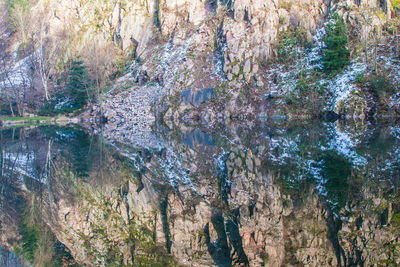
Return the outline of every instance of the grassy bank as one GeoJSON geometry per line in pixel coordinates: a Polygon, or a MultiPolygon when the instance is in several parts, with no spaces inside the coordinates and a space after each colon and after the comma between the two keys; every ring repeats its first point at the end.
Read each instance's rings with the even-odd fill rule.
{"type": "Polygon", "coordinates": [[[67,117],[61,116],[52,117],[38,116],[32,116],[27,117],[0,117],[0,125],[3,126],[31,125],[52,124],[59,124],[66,123],[75,122],[75,120],[67,117]]]}
{"type": "Polygon", "coordinates": [[[31,122],[42,121],[46,121],[54,119],[56,119],[56,117],[49,117],[39,116],[36,116],[32,117],[0,117],[0,121],[5,122],[13,122],[26,121],[31,122]]]}

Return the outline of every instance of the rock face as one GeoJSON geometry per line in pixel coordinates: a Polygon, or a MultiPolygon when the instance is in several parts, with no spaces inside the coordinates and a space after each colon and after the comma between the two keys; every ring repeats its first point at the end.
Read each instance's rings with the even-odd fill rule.
{"type": "MultiPolygon", "coordinates": [[[[308,44],[314,41],[313,37],[335,11],[342,15],[349,26],[357,29],[356,42],[365,40],[374,28],[381,28],[394,11],[389,0],[377,1],[350,1],[302,0],[298,1],[286,0],[235,0],[229,1],[207,0],[141,0],[87,1],[75,0],[70,1],[42,0],[32,3],[31,17],[33,28],[43,29],[42,34],[51,41],[61,45],[54,48],[61,62],[81,55],[94,79],[98,80],[99,73],[104,76],[111,76],[111,72],[117,69],[129,77],[131,84],[121,85],[120,89],[141,93],[146,100],[149,87],[160,87],[163,93],[154,98],[168,106],[163,112],[168,118],[199,117],[208,124],[239,117],[258,117],[261,95],[276,90],[277,79],[265,74],[276,65],[270,63],[278,54],[277,47],[285,32],[296,33],[308,44]],[[204,104],[205,100],[210,98],[211,94],[218,99],[220,103],[204,104]],[[121,57],[132,65],[126,73],[121,62],[121,57]],[[371,15],[366,24],[363,14],[375,14],[377,10],[383,11],[381,15],[371,15]],[[198,93],[182,97],[183,103],[179,102],[179,96],[188,94],[187,90],[198,93]],[[186,109],[197,110],[188,116],[186,109]],[[213,93],[207,92],[207,88],[213,88],[213,93]],[[195,107],[187,107],[188,103],[195,107]]],[[[135,117],[134,112],[128,111],[131,101],[136,99],[127,97],[125,102],[115,101],[126,106],[120,109],[129,112],[129,117],[135,117]]],[[[107,117],[114,113],[113,106],[105,105],[103,111],[107,117]]],[[[117,97],[116,94],[109,94],[102,97],[117,97]]],[[[125,94],[118,97],[124,98],[125,94]]]]}
{"type": "MultiPolygon", "coordinates": [[[[231,62],[238,60],[242,61],[242,57],[264,59],[270,57],[273,53],[272,45],[276,40],[278,32],[290,26],[304,28],[310,36],[331,7],[329,1],[320,1],[303,0],[295,2],[286,0],[275,1],[247,0],[221,1],[214,0],[206,1],[194,0],[196,1],[180,0],[171,1],[161,0],[129,1],[74,1],[65,2],[55,1],[40,1],[36,3],[36,7],[46,7],[51,10],[49,34],[56,34],[69,24],[87,40],[95,35],[101,36],[104,42],[119,42],[122,50],[132,46],[133,40],[138,44],[138,55],[146,49],[150,41],[158,31],[164,36],[174,36],[179,39],[192,27],[199,27],[212,17],[222,16],[223,24],[215,25],[220,28],[220,34],[224,35],[228,44],[226,58],[231,62]]],[[[356,6],[362,8],[380,8],[388,17],[392,16],[391,1],[341,1],[341,5],[348,7],[356,6]]]]}
{"type": "MultiPolygon", "coordinates": [[[[281,93],[283,87],[278,80],[285,80],[288,74],[283,72],[282,68],[272,69],[273,75],[269,75],[265,67],[269,61],[277,55],[277,45],[283,32],[300,32],[304,42],[314,42],[313,37],[326,21],[329,15],[335,12],[342,14],[347,23],[358,30],[363,37],[372,29],[363,24],[362,14],[368,10],[375,10],[380,7],[389,18],[392,11],[375,2],[354,1],[339,2],[334,5],[329,1],[243,1],[208,1],[204,2],[192,1],[160,1],[155,4],[153,17],[156,27],[153,38],[142,42],[141,63],[135,65],[136,77],[142,77],[135,80],[140,87],[156,84],[162,88],[164,97],[156,106],[161,103],[168,106],[161,115],[165,121],[176,123],[200,122],[207,125],[213,125],[218,122],[236,119],[242,120],[257,117],[263,104],[262,95],[281,93]],[[218,101],[205,101],[212,97],[218,101]]],[[[378,27],[387,19],[383,16],[372,19],[371,24],[378,27]]],[[[135,40],[141,38],[134,36],[135,40]]]]}

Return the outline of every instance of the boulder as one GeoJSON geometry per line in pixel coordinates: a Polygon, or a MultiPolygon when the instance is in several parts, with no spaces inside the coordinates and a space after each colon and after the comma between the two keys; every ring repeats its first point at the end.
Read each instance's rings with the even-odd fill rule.
{"type": "Polygon", "coordinates": [[[181,100],[187,104],[190,104],[197,107],[201,104],[212,98],[214,95],[214,89],[212,88],[204,88],[206,89],[202,89],[195,91],[194,91],[190,89],[184,90],[181,95],[181,100]]]}

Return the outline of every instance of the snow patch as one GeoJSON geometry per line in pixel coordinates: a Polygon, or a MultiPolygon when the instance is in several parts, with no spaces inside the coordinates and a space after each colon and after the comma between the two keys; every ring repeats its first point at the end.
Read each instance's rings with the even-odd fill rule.
{"type": "Polygon", "coordinates": [[[328,90],[332,93],[333,97],[330,105],[333,110],[337,110],[338,104],[344,101],[349,97],[351,93],[356,91],[357,87],[353,83],[358,75],[366,71],[366,67],[365,64],[354,61],[351,65],[346,68],[345,71],[337,75],[333,81],[329,81],[328,90]]]}

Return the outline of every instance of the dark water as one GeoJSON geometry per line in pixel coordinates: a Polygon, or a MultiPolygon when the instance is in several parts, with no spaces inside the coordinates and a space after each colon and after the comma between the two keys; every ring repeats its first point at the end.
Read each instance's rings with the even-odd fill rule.
{"type": "Polygon", "coordinates": [[[158,144],[151,147],[133,145],[103,138],[77,126],[2,129],[0,133],[1,165],[1,215],[0,219],[1,243],[1,266],[245,266],[398,266],[400,257],[400,197],[400,127],[395,121],[365,122],[312,122],[274,121],[255,126],[231,125],[212,132],[202,129],[170,130],[162,127],[154,134],[158,144]]]}

